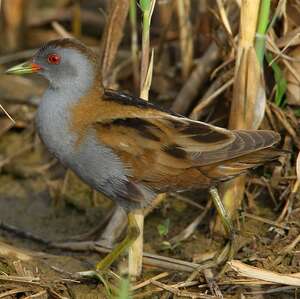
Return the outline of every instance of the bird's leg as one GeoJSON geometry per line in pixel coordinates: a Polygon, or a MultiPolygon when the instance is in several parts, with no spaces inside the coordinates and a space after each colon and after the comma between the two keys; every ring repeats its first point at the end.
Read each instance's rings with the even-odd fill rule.
{"type": "Polygon", "coordinates": [[[234,233],[233,226],[229,215],[225,208],[221,199],[220,198],[219,193],[216,187],[211,187],[209,190],[211,196],[215,207],[220,217],[226,231],[229,237],[230,238],[234,233]]]}
{"type": "Polygon", "coordinates": [[[105,247],[112,247],[116,242],[123,232],[126,229],[128,220],[128,216],[124,209],[121,207],[117,205],[114,210],[113,214],[112,214],[108,223],[106,226],[97,242],[105,247]]]}
{"type": "Polygon", "coordinates": [[[218,213],[226,231],[229,238],[230,244],[230,249],[228,255],[228,260],[232,259],[234,254],[234,239],[235,235],[231,219],[227,211],[224,206],[222,201],[220,198],[218,191],[216,187],[211,187],[209,190],[212,199],[215,207],[218,213]]]}
{"type": "Polygon", "coordinates": [[[116,246],[111,253],[110,253],[96,265],[96,269],[99,270],[106,270],[123,252],[127,250],[138,237],[140,233],[140,232],[134,217],[130,212],[128,215],[128,223],[127,234],[124,240],[117,245],[116,246]]]}

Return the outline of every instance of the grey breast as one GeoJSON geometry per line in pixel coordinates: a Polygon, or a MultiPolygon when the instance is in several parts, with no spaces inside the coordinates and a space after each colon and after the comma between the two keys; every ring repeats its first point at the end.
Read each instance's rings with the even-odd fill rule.
{"type": "Polygon", "coordinates": [[[36,120],[37,129],[42,140],[50,152],[65,166],[73,170],[82,180],[95,189],[107,195],[108,197],[115,198],[116,196],[125,185],[128,180],[129,172],[115,153],[96,139],[96,135],[91,127],[88,133],[79,146],[75,145],[77,137],[75,133],[70,131],[69,126],[70,114],[69,116],[70,107],[73,103],[66,100],[66,95],[61,99],[59,92],[48,89],[44,95],[38,110],[36,120]]]}

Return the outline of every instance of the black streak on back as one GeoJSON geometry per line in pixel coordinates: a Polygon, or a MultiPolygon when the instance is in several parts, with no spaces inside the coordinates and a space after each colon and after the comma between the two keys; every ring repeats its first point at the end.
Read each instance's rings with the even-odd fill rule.
{"type": "Polygon", "coordinates": [[[206,143],[204,142],[211,143],[221,141],[225,141],[229,139],[230,137],[223,133],[221,133],[206,125],[205,124],[188,122],[189,123],[183,123],[182,127],[178,129],[183,133],[193,140],[198,141],[196,142],[201,142],[206,143]]]}
{"type": "Polygon", "coordinates": [[[160,138],[154,134],[154,131],[160,131],[160,129],[151,123],[145,120],[138,118],[127,118],[123,119],[119,119],[112,121],[112,125],[127,127],[137,130],[140,135],[148,139],[156,141],[160,141],[160,138]]]}
{"type": "Polygon", "coordinates": [[[158,111],[167,113],[172,115],[181,116],[169,110],[165,109],[147,101],[137,97],[121,92],[107,89],[104,94],[103,100],[108,101],[112,101],[122,105],[129,106],[137,107],[145,109],[153,109],[158,111]]]}
{"type": "Polygon", "coordinates": [[[164,152],[170,155],[171,156],[176,157],[174,158],[182,159],[186,158],[186,152],[179,146],[175,144],[171,144],[163,148],[164,152]]]}

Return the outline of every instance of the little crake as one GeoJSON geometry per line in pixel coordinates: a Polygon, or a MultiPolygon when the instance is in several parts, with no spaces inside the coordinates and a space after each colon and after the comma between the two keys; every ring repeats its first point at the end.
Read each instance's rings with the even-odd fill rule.
{"type": "Polygon", "coordinates": [[[41,138],[49,150],[62,164],[71,169],[85,182],[93,188],[115,201],[127,211],[147,205],[159,192],[184,190],[210,186],[238,175],[251,168],[278,157],[281,152],[271,147],[280,140],[279,134],[271,131],[245,130],[230,131],[201,122],[192,120],[165,110],[138,98],[103,88],[99,65],[95,55],[90,49],[77,41],[70,39],[62,39],[49,42],[37,51],[30,62],[9,69],[7,73],[20,74],[37,72],[49,80],[49,86],[44,94],[37,113],[36,126],[41,138]]]}

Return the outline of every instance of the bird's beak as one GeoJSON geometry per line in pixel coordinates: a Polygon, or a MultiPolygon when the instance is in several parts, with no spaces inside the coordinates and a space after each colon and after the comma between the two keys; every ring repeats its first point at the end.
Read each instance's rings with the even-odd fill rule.
{"type": "Polygon", "coordinates": [[[12,67],[7,70],[6,69],[6,74],[12,74],[19,75],[26,74],[35,73],[42,69],[42,67],[38,64],[30,62],[26,62],[12,67]]]}

